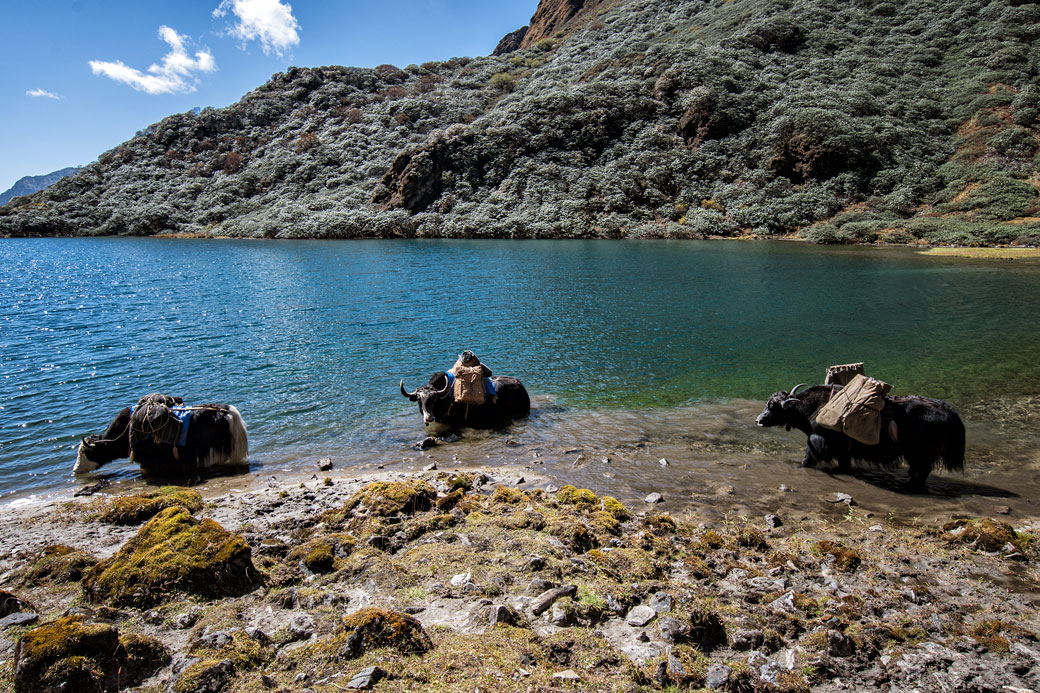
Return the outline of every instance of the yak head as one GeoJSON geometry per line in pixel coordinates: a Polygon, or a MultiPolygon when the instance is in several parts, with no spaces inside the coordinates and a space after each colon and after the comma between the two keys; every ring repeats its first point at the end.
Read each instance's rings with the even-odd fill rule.
{"type": "Polygon", "coordinates": [[[450,405],[450,382],[447,377],[440,373],[432,378],[430,383],[423,385],[411,392],[407,391],[402,380],[400,384],[400,391],[403,396],[414,402],[418,402],[421,414],[423,415],[424,425],[434,424],[438,418],[438,414],[442,416],[447,413],[447,405],[450,405]],[[439,388],[435,385],[441,377],[445,382],[443,388],[439,388]]]}
{"type": "Polygon", "coordinates": [[[798,390],[806,385],[799,384],[789,392],[779,391],[773,394],[767,402],[763,410],[756,420],[756,424],[761,427],[768,427],[784,425],[788,431],[792,426],[789,414],[790,408],[800,401],[796,396],[798,390]]]}

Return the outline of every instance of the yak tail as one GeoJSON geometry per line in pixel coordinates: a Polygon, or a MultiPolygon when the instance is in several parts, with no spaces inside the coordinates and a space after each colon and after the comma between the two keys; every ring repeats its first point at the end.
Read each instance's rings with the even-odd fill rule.
{"type": "Polygon", "coordinates": [[[942,466],[946,471],[962,472],[964,468],[964,462],[966,442],[965,427],[959,415],[950,407],[950,424],[947,441],[943,449],[942,466]]]}
{"type": "Polygon", "coordinates": [[[231,419],[230,424],[230,430],[232,438],[232,445],[228,455],[227,464],[235,465],[240,464],[246,464],[248,460],[248,442],[246,425],[237,408],[232,405],[228,405],[228,413],[231,419]]]}

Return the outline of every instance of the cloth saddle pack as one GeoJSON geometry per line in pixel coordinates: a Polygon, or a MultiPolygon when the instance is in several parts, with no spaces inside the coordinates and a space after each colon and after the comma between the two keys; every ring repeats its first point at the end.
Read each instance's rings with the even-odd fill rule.
{"type": "Polygon", "coordinates": [[[881,412],[884,405],[886,395],[893,386],[882,381],[857,373],[842,388],[833,393],[830,400],[819,411],[816,417],[816,423],[823,427],[841,432],[866,445],[875,445],[880,442],[881,424],[881,412]]]}
{"type": "Polygon", "coordinates": [[[486,398],[483,374],[485,369],[480,365],[471,367],[456,365],[454,369],[453,400],[460,403],[480,405],[484,403],[486,398]]]}
{"type": "Polygon", "coordinates": [[[164,395],[147,395],[131,408],[130,433],[131,448],[142,442],[147,441],[157,444],[165,444],[183,447],[186,443],[187,434],[190,420],[190,407],[179,406],[182,400],[164,395]]]}

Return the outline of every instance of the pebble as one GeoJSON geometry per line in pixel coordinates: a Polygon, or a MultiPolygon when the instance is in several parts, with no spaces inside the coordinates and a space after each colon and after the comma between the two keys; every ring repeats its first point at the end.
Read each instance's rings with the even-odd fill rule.
{"type": "Polygon", "coordinates": [[[545,560],[541,556],[535,555],[530,557],[528,561],[528,568],[533,571],[537,571],[543,569],[545,566],[545,560]]]}
{"type": "Polygon", "coordinates": [[[706,672],[704,684],[706,688],[713,689],[723,689],[728,683],[733,670],[729,667],[721,664],[711,664],[706,672]]]}
{"type": "Polygon", "coordinates": [[[512,625],[517,621],[514,613],[509,607],[502,605],[494,605],[490,607],[489,616],[489,624],[494,625],[500,623],[512,625]]]}
{"type": "Polygon", "coordinates": [[[670,616],[664,616],[659,619],[658,626],[662,640],[669,643],[679,643],[683,642],[689,638],[692,632],[692,628],[689,623],[670,616]]]}
{"type": "Polygon", "coordinates": [[[659,463],[662,467],[667,466],[669,466],[669,461],[665,458],[660,458],[659,463]]]}
{"type": "Polygon", "coordinates": [[[416,447],[422,450],[429,449],[438,445],[437,439],[431,436],[429,436],[420,441],[416,443],[416,447]]]}
{"type": "Polygon", "coordinates": [[[645,502],[652,504],[657,504],[663,502],[663,497],[660,493],[652,493],[645,497],[645,502]]]}
{"type": "Polygon", "coordinates": [[[1009,506],[1000,506],[995,509],[995,513],[1002,515],[1010,515],[1012,511],[1009,506]]]}
{"type": "Polygon", "coordinates": [[[666,612],[671,611],[673,599],[667,592],[659,591],[652,596],[649,601],[649,606],[657,613],[666,612]]]}
{"type": "Polygon", "coordinates": [[[793,492],[793,489],[782,483],[779,487],[779,491],[784,492],[793,492]]]}
{"type": "Polygon", "coordinates": [[[825,498],[826,501],[832,503],[844,503],[850,506],[855,504],[853,497],[846,493],[834,493],[825,498]]]}
{"type": "Polygon", "coordinates": [[[564,671],[555,673],[552,676],[553,679],[556,679],[568,681],[579,681],[580,677],[574,670],[569,669],[564,671]]]}
{"type": "Polygon", "coordinates": [[[783,523],[782,519],[778,515],[772,514],[767,514],[764,519],[766,524],[767,528],[771,529],[775,529],[781,527],[783,523]]]}
{"type": "Polygon", "coordinates": [[[552,484],[548,484],[545,489],[546,493],[550,493],[551,494],[556,493],[559,489],[560,488],[552,484]]]}
{"type": "Polygon", "coordinates": [[[35,622],[38,618],[37,614],[33,612],[15,612],[0,619],[0,628],[25,625],[35,622]]]}
{"type": "Polygon", "coordinates": [[[433,462],[423,467],[423,471],[434,471],[438,469],[438,466],[436,462],[433,462]]]}
{"type": "Polygon", "coordinates": [[[320,471],[329,471],[333,469],[333,463],[331,458],[323,458],[318,461],[317,466],[320,471]]]}
{"type": "Polygon", "coordinates": [[[629,612],[626,618],[626,622],[633,627],[643,627],[650,623],[657,615],[654,609],[646,605],[638,605],[629,612]]]}
{"type": "Polygon", "coordinates": [[[346,685],[346,688],[351,689],[367,690],[373,686],[385,676],[386,672],[376,666],[370,666],[357,672],[346,685]]]}
{"type": "Polygon", "coordinates": [[[471,580],[471,573],[467,572],[468,573],[457,574],[452,577],[450,583],[452,587],[460,587],[470,582],[471,580]]]}
{"type": "Polygon", "coordinates": [[[836,630],[827,630],[827,637],[828,641],[827,648],[828,655],[835,657],[847,657],[852,656],[855,652],[855,643],[852,638],[836,630]]]}

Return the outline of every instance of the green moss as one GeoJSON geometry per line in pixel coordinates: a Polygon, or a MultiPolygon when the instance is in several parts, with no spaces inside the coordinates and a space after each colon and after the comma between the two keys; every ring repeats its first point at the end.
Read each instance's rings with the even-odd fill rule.
{"type": "Polygon", "coordinates": [[[432,642],[418,621],[410,616],[393,611],[369,607],[347,616],[343,620],[344,649],[342,654],[349,658],[357,657],[364,652],[372,649],[391,648],[403,654],[421,654],[432,648],[432,642]]]}
{"type": "Polygon", "coordinates": [[[463,499],[465,492],[461,489],[455,489],[443,497],[436,500],[435,504],[438,509],[446,512],[450,511],[463,499]]]}
{"type": "Polygon", "coordinates": [[[726,545],[727,541],[722,535],[714,530],[708,530],[700,537],[700,543],[707,548],[715,550],[722,548],[726,545]]]}
{"type": "MultiPolygon", "coordinates": [[[[224,689],[223,685],[215,679],[213,671],[227,660],[217,659],[205,659],[189,665],[178,678],[170,690],[174,693],[197,693],[201,691],[219,691],[224,689]]],[[[233,664],[230,670],[234,671],[233,664]]]]}
{"type": "Polygon", "coordinates": [[[573,552],[582,553],[598,546],[598,540],[583,522],[575,518],[559,515],[547,520],[544,531],[562,540],[573,552]]]}
{"type": "Polygon", "coordinates": [[[849,573],[854,572],[860,566],[862,561],[861,557],[857,552],[838,543],[828,540],[824,540],[814,544],[813,551],[819,555],[830,555],[835,557],[835,567],[843,572],[849,573]]]}
{"type": "Polygon", "coordinates": [[[442,473],[437,476],[438,481],[443,482],[447,488],[448,493],[458,490],[466,492],[472,490],[474,482],[475,475],[471,473],[442,473]]]}
{"type": "Polygon", "coordinates": [[[756,528],[746,526],[739,529],[736,536],[736,541],[739,546],[761,550],[766,550],[768,547],[764,534],[756,528]]]}
{"type": "Polygon", "coordinates": [[[983,551],[992,552],[1003,551],[1009,543],[1016,551],[1022,552],[1023,548],[1018,535],[1009,523],[989,518],[982,518],[975,520],[957,520],[944,525],[943,530],[951,542],[955,542],[973,544],[983,551]]]}
{"type": "Polygon", "coordinates": [[[530,496],[521,490],[514,488],[510,488],[499,484],[492,493],[489,499],[491,503],[503,503],[513,505],[530,502],[530,496]]]}
{"type": "Polygon", "coordinates": [[[52,545],[45,548],[34,557],[26,569],[24,576],[24,583],[35,586],[49,582],[58,583],[78,582],[85,573],[97,563],[96,559],[90,555],[65,545],[52,545]]]}
{"type": "Polygon", "coordinates": [[[589,520],[592,527],[597,533],[618,536],[621,531],[621,523],[610,513],[603,511],[597,511],[590,516],[589,520]]]}
{"type": "Polygon", "coordinates": [[[628,508],[616,499],[610,496],[603,496],[600,500],[600,506],[602,511],[608,513],[618,521],[624,522],[632,518],[628,508]]]}
{"type": "Polygon", "coordinates": [[[593,559],[595,565],[598,569],[618,582],[624,581],[656,579],[663,575],[663,569],[652,554],[635,547],[615,548],[608,551],[595,550],[588,553],[588,557],[593,559]]]}
{"type": "Polygon", "coordinates": [[[15,690],[50,690],[55,686],[66,685],[62,690],[115,690],[117,682],[122,686],[132,685],[150,676],[160,667],[169,661],[169,654],[161,644],[154,640],[135,634],[120,635],[116,628],[110,625],[85,623],[80,615],[62,618],[29,631],[23,635],[19,644],[19,657],[15,673],[15,690]]]}
{"type": "Polygon", "coordinates": [[[259,576],[252,562],[250,548],[241,536],[228,532],[212,520],[195,520],[185,508],[175,507],[161,511],[113,556],[97,564],[83,580],[84,593],[92,601],[115,605],[152,606],[180,591],[209,597],[219,597],[241,594],[255,583],[259,576]]]}
{"type": "Polygon", "coordinates": [[[394,482],[375,482],[367,485],[354,494],[348,502],[346,509],[353,509],[359,506],[371,516],[387,516],[403,514],[412,514],[429,510],[436,496],[436,492],[432,486],[421,480],[394,482]]]}
{"type": "Polygon", "coordinates": [[[674,519],[670,516],[666,514],[656,514],[648,516],[645,520],[644,523],[648,530],[657,536],[669,536],[675,534],[677,530],[677,525],[674,519]]]}
{"type": "Polygon", "coordinates": [[[349,555],[354,549],[355,541],[352,537],[342,534],[333,534],[311,540],[291,551],[286,559],[294,563],[298,561],[309,571],[313,573],[324,573],[331,572],[335,567],[335,559],[337,555],[344,556],[349,555]]]}
{"type": "Polygon", "coordinates": [[[202,499],[198,492],[191,489],[173,486],[165,486],[147,494],[116,497],[100,512],[99,519],[109,524],[128,525],[139,524],[153,517],[161,511],[169,507],[180,506],[194,513],[202,509],[202,499]]]}
{"type": "Polygon", "coordinates": [[[556,500],[561,503],[565,504],[578,506],[582,508],[590,508],[596,505],[598,499],[593,491],[587,489],[579,489],[572,485],[566,485],[558,490],[556,494],[556,500]]]}

